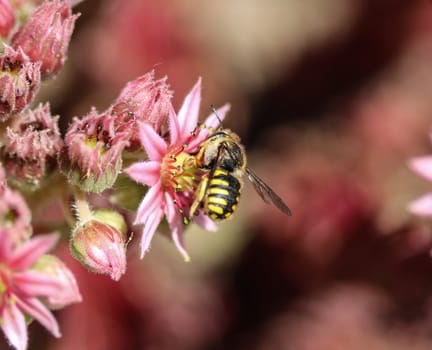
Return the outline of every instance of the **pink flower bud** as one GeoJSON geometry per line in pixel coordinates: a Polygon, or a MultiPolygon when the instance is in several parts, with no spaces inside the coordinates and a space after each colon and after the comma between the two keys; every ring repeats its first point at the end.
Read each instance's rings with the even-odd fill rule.
{"type": "Polygon", "coordinates": [[[40,104],[35,110],[27,110],[21,114],[12,128],[8,128],[6,138],[5,145],[2,150],[2,158],[8,177],[19,185],[28,185],[32,188],[39,186],[41,180],[47,176],[57,165],[57,156],[63,146],[63,142],[58,129],[58,116],[52,117],[50,111],[49,104],[44,105],[40,104]]]}
{"type": "Polygon", "coordinates": [[[74,257],[90,270],[99,273],[108,275],[114,280],[118,281],[125,272],[126,268],[126,251],[125,232],[121,229],[127,227],[122,216],[116,212],[112,211],[104,210],[101,217],[105,220],[108,218],[108,223],[101,220],[97,211],[90,220],[79,223],[72,233],[72,238],[70,243],[71,251],[74,257]]]}
{"type": "Polygon", "coordinates": [[[70,304],[80,302],[82,301],[82,297],[79,291],[77,282],[71,270],[57,257],[53,255],[46,254],[40,257],[36,264],[31,268],[33,270],[47,274],[60,286],[60,293],[54,294],[47,296],[46,303],[50,309],[57,309],[62,308],[70,304]]]}
{"type": "Polygon", "coordinates": [[[163,133],[167,128],[169,113],[172,107],[171,102],[172,94],[166,82],[166,78],[154,81],[154,70],[148,73],[128,83],[121,92],[114,104],[112,108],[112,114],[115,116],[118,129],[128,131],[131,142],[129,148],[133,150],[139,148],[140,144],[138,133],[138,122],[145,122],[151,124],[154,129],[159,133],[163,133]]]}
{"type": "Polygon", "coordinates": [[[72,15],[69,1],[57,0],[46,1],[36,9],[28,20],[12,38],[12,46],[16,48],[20,47],[30,58],[34,62],[41,61],[41,71],[44,78],[55,74],[63,65],[66,59],[68,47],[73,30],[75,22],[79,15],[72,15]]]}
{"type": "Polygon", "coordinates": [[[0,56],[0,122],[8,119],[11,114],[20,112],[28,105],[32,102],[34,97],[40,86],[40,62],[32,63],[20,48],[16,50],[6,45],[5,50],[0,56]]]}
{"type": "Polygon", "coordinates": [[[4,38],[7,38],[9,34],[15,23],[15,14],[13,10],[9,1],[10,0],[0,0],[0,36],[4,38]]]}
{"type": "Polygon", "coordinates": [[[108,188],[112,187],[122,167],[122,152],[129,142],[128,137],[126,132],[118,132],[115,128],[114,118],[110,115],[109,111],[99,115],[94,108],[87,116],[82,119],[75,118],[70,126],[65,138],[65,142],[67,147],[67,155],[69,163],[64,165],[69,181],[87,192],[100,192],[108,188]]]}

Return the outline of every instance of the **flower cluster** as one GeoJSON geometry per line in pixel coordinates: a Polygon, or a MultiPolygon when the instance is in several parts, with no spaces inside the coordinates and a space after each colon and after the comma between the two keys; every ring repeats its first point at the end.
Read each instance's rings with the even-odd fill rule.
{"type": "Polygon", "coordinates": [[[26,350],[28,342],[27,326],[33,320],[39,321],[54,337],[60,337],[60,329],[51,311],[82,300],[75,277],[62,261],[54,255],[48,254],[60,237],[58,233],[42,234],[33,228],[31,221],[32,211],[27,202],[40,201],[41,193],[36,192],[46,185],[45,180],[58,169],[57,160],[64,144],[58,126],[59,116],[52,116],[48,102],[32,109],[31,105],[39,89],[43,79],[52,78],[65,62],[66,53],[77,15],[73,15],[69,2],[61,0],[45,1],[26,18],[25,12],[16,8],[17,4],[2,0],[0,4],[0,34],[3,43],[0,55],[0,256],[0,326],[10,344],[18,350],[26,350]]]}
{"type": "Polygon", "coordinates": [[[52,78],[64,64],[69,43],[77,15],[72,15],[69,2],[64,0],[44,1],[15,32],[11,33],[18,15],[13,12],[10,2],[6,0],[1,2],[0,7],[3,11],[0,16],[0,33],[4,38],[13,37],[9,40],[3,40],[4,49],[0,55],[0,120],[6,120],[16,113],[23,111],[33,100],[41,84],[41,79],[52,78]]]}
{"type": "MultiPolygon", "coordinates": [[[[0,50],[0,327],[11,346],[18,350],[28,349],[28,325],[35,319],[55,337],[61,337],[59,326],[52,311],[82,300],[74,274],[52,251],[57,243],[69,248],[70,254],[86,269],[118,281],[125,275],[127,266],[127,250],[136,230],[141,230],[138,236],[141,259],[146,255],[157,231],[168,234],[184,261],[190,260],[184,241],[185,228],[192,222],[211,232],[218,228],[205,211],[210,211],[209,197],[225,209],[233,195],[233,184],[218,177],[218,170],[233,171],[232,176],[243,173],[227,163],[238,165],[233,151],[210,142],[209,138],[220,126],[230,108],[228,104],[212,112],[203,122],[199,122],[201,98],[201,78],[196,82],[177,111],[172,104],[173,95],[167,77],[157,78],[153,70],[127,83],[105,110],[98,111],[94,106],[80,116],[55,115],[48,103],[33,104],[43,83],[54,78],[66,62],[70,42],[75,24],[80,15],[73,13],[72,6],[81,0],[0,0],[0,37],[3,44],[0,50]]],[[[330,261],[338,247],[335,233],[341,237],[369,219],[371,205],[362,190],[343,177],[331,175],[323,189],[321,183],[324,178],[320,171],[320,185],[315,188],[316,173],[307,171],[312,179],[309,190],[303,173],[301,182],[304,190],[319,192],[312,204],[287,231],[304,231],[305,247],[319,246],[321,262],[323,257],[330,261]],[[313,211],[319,214],[312,223],[309,219],[313,211]],[[336,197],[338,205],[328,206],[336,197]],[[322,253],[323,243],[329,254],[322,253]]],[[[432,157],[420,157],[412,160],[410,166],[422,176],[432,180],[432,157]]],[[[432,194],[410,203],[409,209],[416,214],[432,216],[432,194]]],[[[278,203],[273,192],[262,184],[267,192],[258,191],[262,198],[278,203]]],[[[268,231],[278,220],[271,217],[263,218],[268,231]]],[[[260,181],[248,170],[244,169],[256,186],[260,181]]],[[[177,319],[190,319],[185,313],[175,311],[177,319]]],[[[277,234],[278,241],[286,243],[287,237],[277,234]]],[[[185,299],[188,304],[192,294],[187,291],[185,299]]],[[[233,179],[227,173],[225,179],[233,179]]]]}
{"type": "Polygon", "coordinates": [[[76,2],[64,0],[46,0],[37,6],[32,4],[33,11],[27,14],[23,5],[0,0],[0,35],[3,41],[3,50],[0,54],[0,325],[11,345],[19,350],[27,348],[27,320],[36,319],[56,337],[61,336],[58,325],[50,310],[82,300],[73,274],[59,258],[49,253],[58,240],[68,241],[71,253],[87,270],[108,276],[117,282],[126,272],[126,253],[134,225],[141,226],[141,258],[149,250],[152,238],[165,217],[168,223],[173,242],[186,262],[190,259],[183,242],[183,229],[191,220],[208,230],[217,230],[214,222],[200,209],[190,212],[199,187],[207,172],[199,167],[195,158],[200,146],[224,118],[230,106],[225,105],[207,118],[201,125],[198,121],[201,98],[201,79],[196,83],[176,114],[171,101],[173,95],[166,78],[156,79],[154,70],[127,83],[107,109],[100,113],[93,107],[85,116],[72,118],[63,137],[59,125],[60,116],[51,114],[49,102],[35,107],[31,105],[43,81],[53,78],[65,63],[69,43],[78,14],[72,14],[71,4],[76,2]],[[60,225],[60,232],[48,235],[39,232],[46,232],[45,226],[32,225],[31,217],[34,209],[48,220],[58,214],[43,208],[63,208],[61,215],[68,227],[60,225]],[[135,202],[129,193],[142,194],[135,202]]]}
{"type": "Polygon", "coordinates": [[[75,118],[69,127],[65,140],[67,148],[67,159],[63,167],[66,172],[70,182],[87,192],[101,192],[112,187],[121,171],[123,162],[122,158],[124,150],[133,151],[140,148],[138,135],[139,125],[143,122],[147,122],[160,133],[166,126],[171,105],[170,100],[172,96],[165,79],[154,81],[154,72],[150,72],[128,83],[114,102],[104,113],[98,113],[94,108],[83,118],[75,118]]]}

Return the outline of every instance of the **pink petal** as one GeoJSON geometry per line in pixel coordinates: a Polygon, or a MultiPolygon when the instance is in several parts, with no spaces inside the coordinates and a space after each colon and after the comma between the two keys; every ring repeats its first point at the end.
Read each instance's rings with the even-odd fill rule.
{"type": "Polygon", "coordinates": [[[62,285],[56,281],[54,276],[48,275],[48,274],[35,271],[24,271],[26,272],[15,273],[13,276],[14,283],[19,290],[20,294],[23,294],[29,296],[54,296],[62,292],[62,285]]]}
{"type": "Polygon", "coordinates": [[[413,171],[427,179],[432,181],[432,156],[420,156],[422,157],[417,157],[410,160],[408,164],[413,171]]]}
{"type": "Polygon", "coordinates": [[[77,303],[82,302],[82,297],[78,288],[78,286],[75,282],[75,285],[69,285],[68,288],[63,288],[62,292],[55,294],[57,295],[52,295],[48,296],[46,301],[48,308],[52,310],[55,309],[60,309],[64,307],[73,303],[77,303]]]}
{"type": "Polygon", "coordinates": [[[180,127],[181,133],[181,137],[184,141],[188,137],[191,131],[197,126],[199,114],[199,110],[201,98],[201,78],[199,78],[197,82],[189,93],[186,97],[178,113],[178,120],[180,127]]]}
{"type": "Polygon", "coordinates": [[[154,210],[152,214],[145,223],[143,229],[141,240],[141,258],[143,258],[145,254],[148,250],[150,246],[151,241],[158,226],[163,216],[163,210],[159,208],[155,210],[154,210]]]}
{"type": "Polygon", "coordinates": [[[49,234],[47,235],[41,235],[35,236],[26,242],[17,249],[11,258],[9,262],[9,268],[17,270],[25,269],[33,265],[42,255],[46,253],[53,248],[56,243],[58,239],[58,234],[49,234]]]}
{"type": "Polygon", "coordinates": [[[161,185],[160,181],[149,189],[139,207],[137,211],[136,217],[134,223],[137,224],[145,223],[145,222],[153,213],[158,207],[162,209],[163,201],[161,185]]]}
{"type": "Polygon", "coordinates": [[[183,237],[183,227],[182,220],[183,220],[182,216],[178,210],[169,194],[165,192],[165,202],[166,204],[165,211],[167,218],[171,231],[173,240],[178,250],[182,255],[186,262],[190,261],[190,258],[183,244],[182,235],[183,237]]]}
{"type": "Polygon", "coordinates": [[[215,224],[213,220],[211,220],[207,215],[206,216],[202,210],[200,210],[199,215],[195,216],[194,217],[193,219],[196,224],[208,231],[212,231],[214,232],[218,230],[218,226],[215,224]]]}
{"type": "Polygon", "coordinates": [[[424,216],[431,216],[432,214],[432,194],[427,194],[409,203],[408,208],[409,211],[414,214],[424,216]]]}
{"type": "Polygon", "coordinates": [[[79,290],[77,282],[73,273],[59,258],[53,255],[45,255],[43,260],[38,266],[38,272],[47,274],[61,286],[61,291],[47,296],[46,301],[47,307],[50,309],[60,309],[72,303],[82,302],[82,297],[79,290]]]}
{"type": "Polygon", "coordinates": [[[52,335],[58,338],[61,337],[58,324],[52,313],[48,309],[42,302],[35,298],[28,298],[24,299],[20,298],[16,298],[16,302],[19,308],[42,324],[52,335]]]}
{"type": "Polygon", "coordinates": [[[131,178],[137,182],[141,183],[145,185],[152,186],[160,179],[160,171],[161,169],[160,162],[156,161],[147,161],[145,162],[140,162],[132,164],[131,166],[124,170],[131,178]]]}
{"type": "Polygon", "coordinates": [[[171,106],[169,117],[170,137],[170,141],[171,145],[175,145],[181,142],[180,140],[181,136],[181,132],[179,122],[177,117],[173,108],[171,106]]]}
{"type": "Polygon", "coordinates": [[[225,105],[216,110],[217,116],[214,112],[208,116],[205,122],[204,121],[205,128],[199,129],[198,135],[190,142],[188,146],[185,150],[187,152],[191,152],[195,151],[198,146],[213,133],[213,131],[220,127],[220,121],[224,120],[227,113],[230,109],[230,104],[225,104],[225,105]]]}
{"type": "Polygon", "coordinates": [[[167,151],[167,146],[165,142],[156,132],[150,125],[145,123],[141,123],[139,129],[139,135],[141,143],[145,150],[150,160],[160,161],[167,151]]]}
{"type": "Polygon", "coordinates": [[[5,262],[9,261],[12,253],[12,242],[9,230],[5,229],[1,229],[0,232],[0,261],[5,262]]]}
{"type": "Polygon", "coordinates": [[[24,315],[19,309],[15,303],[10,303],[4,306],[2,314],[0,315],[2,320],[0,324],[3,331],[6,337],[13,347],[18,350],[23,350],[27,349],[28,337],[27,328],[24,315]]]}

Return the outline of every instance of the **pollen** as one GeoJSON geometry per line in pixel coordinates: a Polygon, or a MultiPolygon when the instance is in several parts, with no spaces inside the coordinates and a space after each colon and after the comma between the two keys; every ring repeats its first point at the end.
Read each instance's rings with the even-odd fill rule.
{"type": "Polygon", "coordinates": [[[98,141],[97,138],[93,137],[89,138],[88,138],[84,141],[85,145],[92,149],[95,149],[97,145],[98,141]]]}

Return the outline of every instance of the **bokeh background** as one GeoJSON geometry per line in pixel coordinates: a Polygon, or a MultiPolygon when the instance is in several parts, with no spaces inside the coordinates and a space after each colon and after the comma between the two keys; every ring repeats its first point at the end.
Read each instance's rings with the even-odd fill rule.
{"type": "Polygon", "coordinates": [[[406,162],[414,156],[432,153],[429,134],[432,129],[432,1],[423,0],[227,0],[211,1],[189,0],[86,0],[75,8],[82,13],[76,27],[67,64],[58,78],[44,86],[39,98],[50,101],[54,112],[62,116],[64,130],[73,116],[86,114],[92,106],[105,110],[126,82],[155,68],[157,77],[168,76],[177,108],[200,75],[203,80],[202,119],[210,113],[210,106],[231,102],[232,108],[224,125],[240,135],[248,151],[250,165],[288,204],[294,216],[288,217],[261,201],[250,185],[246,185],[238,213],[215,233],[204,232],[193,226],[188,229],[185,242],[193,261],[187,265],[166,237],[156,236],[149,254],[141,261],[134,241],[128,252],[128,271],[119,283],[86,271],[69,256],[66,243],[58,251],[76,274],[85,302],[57,312],[64,338],[55,341],[37,323],[30,325],[31,349],[67,350],[158,349],[245,349],[342,350],[355,349],[432,349],[432,221],[408,214],[406,204],[432,187],[409,170],[406,162]]]}

